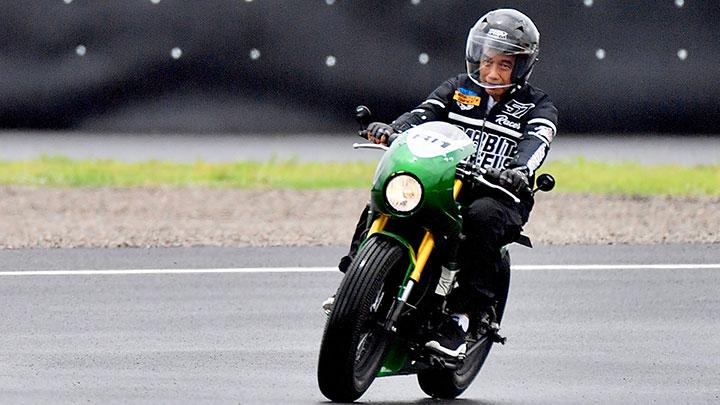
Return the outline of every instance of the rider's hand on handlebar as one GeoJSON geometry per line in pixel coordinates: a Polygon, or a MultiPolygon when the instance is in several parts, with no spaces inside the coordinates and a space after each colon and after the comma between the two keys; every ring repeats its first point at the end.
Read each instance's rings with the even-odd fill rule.
{"type": "Polygon", "coordinates": [[[367,128],[367,132],[368,140],[376,144],[382,144],[387,145],[389,137],[395,132],[393,128],[389,125],[381,122],[371,122],[367,128]]]}
{"type": "Polygon", "coordinates": [[[515,168],[511,169],[505,169],[499,173],[498,184],[509,191],[518,196],[529,189],[529,181],[527,176],[521,168],[515,168]]]}

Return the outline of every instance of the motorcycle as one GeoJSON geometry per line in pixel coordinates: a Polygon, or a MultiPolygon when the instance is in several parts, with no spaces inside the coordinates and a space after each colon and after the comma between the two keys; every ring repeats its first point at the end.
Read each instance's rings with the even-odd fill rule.
{"type": "MultiPolygon", "coordinates": [[[[326,323],[320,348],[317,376],[321,392],[332,401],[351,402],[359,398],[377,377],[416,374],[420,389],[433,398],[454,399],[465,391],[480,371],[494,343],[506,343],[497,328],[475,320],[471,322],[465,355],[454,358],[445,357],[423,345],[448,315],[445,306],[447,296],[456,284],[457,253],[462,234],[461,205],[457,199],[464,187],[485,187],[491,192],[519,203],[518,197],[496,184],[488,172],[466,161],[475,151],[474,143],[462,130],[446,122],[429,122],[417,126],[399,135],[390,146],[369,143],[353,145],[357,148],[371,148],[385,151],[373,176],[370,200],[369,230],[335,295],[335,301],[326,323]]],[[[497,299],[496,325],[500,324],[507,299],[510,260],[507,248],[503,247],[500,255],[508,277],[497,299]]],[[[545,173],[537,178],[537,188],[528,192],[549,191],[555,186],[553,177],[545,173]]],[[[356,111],[356,117],[364,129],[370,120],[370,111],[361,105],[356,111]]],[[[531,246],[529,239],[523,235],[517,242],[531,246]]]]}

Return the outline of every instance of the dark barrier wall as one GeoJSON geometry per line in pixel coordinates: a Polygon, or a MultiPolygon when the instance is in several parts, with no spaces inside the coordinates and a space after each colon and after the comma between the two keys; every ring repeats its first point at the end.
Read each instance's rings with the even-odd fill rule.
{"type": "Polygon", "coordinates": [[[540,1],[380,0],[233,0],[211,1],[169,0],[30,0],[4,3],[0,10],[0,128],[61,128],[114,131],[263,132],[320,132],[352,127],[351,111],[356,104],[368,104],[379,119],[389,121],[422,101],[441,81],[462,71],[465,35],[474,22],[489,9],[510,5],[530,15],[541,32],[541,60],[530,81],[549,92],[561,111],[561,131],[719,133],[720,113],[720,4],[716,1],[672,0],[621,1],[585,0],[540,1]]]}

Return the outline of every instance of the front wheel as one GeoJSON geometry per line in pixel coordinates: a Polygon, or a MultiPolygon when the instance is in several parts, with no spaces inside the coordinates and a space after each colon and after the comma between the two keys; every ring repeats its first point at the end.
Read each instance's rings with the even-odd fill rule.
{"type": "Polygon", "coordinates": [[[334,306],[326,325],[320,349],[318,369],[318,381],[321,392],[331,401],[348,402],[356,400],[367,390],[382,365],[391,337],[381,326],[399,285],[388,280],[390,274],[400,274],[401,268],[405,254],[404,250],[396,241],[378,235],[367,241],[348,270],[337,292],[334,306]]]}

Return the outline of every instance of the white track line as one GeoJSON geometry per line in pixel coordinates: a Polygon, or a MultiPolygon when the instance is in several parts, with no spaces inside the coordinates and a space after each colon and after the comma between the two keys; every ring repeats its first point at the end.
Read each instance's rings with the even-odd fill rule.
{"type": "Polygon", "coordinates": [[[204,269],[127,269],[95,270],[68,270],[14,271],[4,271],[0,272],[0,276],[61,276],[84,275],[135,275],[158,274],[209,274],[232,273],[298,273],[321,272],[338,272],[337,267],[289,267],[285,268],[226,268],[204,269]]]}
{"type": "Polygon", "coordinates": [[[522,265],[512,266],[512,270],[636,270],[640,269],[655,270],[659,270],[668,269],[672,270],[695,269],[720,269],[720,264],[620,264],[616,265],[598,264],[591,264],[587,265],[522,265]]]}
{"type": "MultiPolygon", "coordinates": [[[[284,267],[280,268],[229,268],[207,269],[121,269],[99,270],[60,270],[0,271],[0,276],[80,276],[103,275],[140,275],[163,274],[213,274],[230,273],[234,274],[251,273],[302,273],[325,272],[337,272],[337,267],[284,267]]],[[[586,265],[518,265],[512,266],[512,270],[523,271],[548,270],[679,270],[712,269],[720,270],[720,264],[643,264],[611,265],[590,264],[586,265]]]]}

